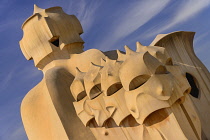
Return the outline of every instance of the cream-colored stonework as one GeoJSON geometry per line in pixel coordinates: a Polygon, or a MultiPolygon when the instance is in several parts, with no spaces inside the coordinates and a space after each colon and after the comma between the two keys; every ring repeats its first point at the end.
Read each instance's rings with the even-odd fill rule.
{"type": "Polygon", "coordinates": [[[210,109],[210,76],[208,71],[196,56],[193,50],[193,32],[176,32],[164,35],[158,35],[150,46],[144,46],[138,42],[136,44],[136,51],[131,50],[127,45],[124,52],[118,50],[105,52],[95,49],[83,51],[83,40],[79,37],[83,32],[81,25],[77,18],[73,15],[68,15],[59,7],[54,7],[46,9],[41,9],[35,5],[33,15],[26,20],[22,27],[24,34],[20,44],[21,49],[27,60],[33,59],[36,67],[43,72],[44,77],[40,83],[27,93],[21,104],[21,112],[22,120],[29,140],[120,140],[201,140],[210,139],[210,109]]]}

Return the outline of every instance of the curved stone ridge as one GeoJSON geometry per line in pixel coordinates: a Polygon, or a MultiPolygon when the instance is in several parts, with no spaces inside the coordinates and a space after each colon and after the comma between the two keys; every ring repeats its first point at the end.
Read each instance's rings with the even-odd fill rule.
{"type": "Polygon", "coordinates": [[[150,46],[145,46],[138,42],[136,44],[136,51],[131,50],[127,45],[124,52],[116,50],[105,52],[95,49],[84,51],[83,46],[84,42],[80,36],[83,32],[80,22],[74,15],[69,15],[64,12],[61,7],[54,7],[46,9],[41,9],[35,5],[33,15],[26,20],[22,27],[24,35],[20,42],[20,47],[25,57],[29,60],[33,59],[36,67],[43,72],[43,78],[41,82],[31,90],[28,93],[24,98],[21,105],[21,115],[26,132],[30,140],[42,139],[46,140],[50,139],[61,140],[73,139],[78,140],[114,140],[118,139],[122,140],[157,139],[179,139],[183,140],[188,139],[197,140],[210,138],[209,130],[210,122],[209,117],[205,114],[210,114],[209,108],[210,90],[209,86],[210,76],[208,71],[196,56],[193,50],[193,41],[194,33],[181,31],[163,35],[158,35],[150,46]]]}
{"type": "Polygon", "coordinates": [[[99,127],[102,127],[111,117],[119,127],[122,121],[131,114],[139,124],[144,124],[145,119],[154,112],[161,109],[170,107],[177,101],[183,101],[185,94],[190,91],[190,86],[180,69],[179,66],[174,66],[171,59],[163,47],[155,46],[144,46],[137,42],[136,47],[136,51],[131,50],[128,46],[125,46],[125,54],[118,51],[118,60],[111,60],[107,56],[105,60],[101,58],[101,65],[95,65],[92,62],[87,72],[81,72],[77,67],[77,74],[70,88],[75,99],[74,106],[78,116],[86,127],[93,118],[99,127]]]}

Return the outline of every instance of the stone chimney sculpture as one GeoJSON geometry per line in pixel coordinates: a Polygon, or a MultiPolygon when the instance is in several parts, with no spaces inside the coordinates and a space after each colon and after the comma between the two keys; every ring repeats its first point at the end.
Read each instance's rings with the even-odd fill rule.
{"type": "Polygon", "coordinates": [[[24,98],[21,105],[21,113],[23,124],[29,140],[138,140],[193,140],[210,139],[210,85],[210,76],[208,71],[195,55],[192,45],[193,41],[194,33],[181,31],[163,35],[158,35],[153,42],[148,47],[136,42],[136,52],[125,46],[125,53],[120,50],[103,52],[94,48],[83,52],[83,46],[84,42],[80,36],[83,32],[80,22],[74,15],[68,15],[64,13],[61,7],[54,7],[46,9],[38,8],[35,4],[33,15],[26,20],[22,27],[24,34],[20,44],[21,49],[27,60],[33,59],[36,67],[43,72],[43,79],[32,89],[27,94],[24,98]]]}

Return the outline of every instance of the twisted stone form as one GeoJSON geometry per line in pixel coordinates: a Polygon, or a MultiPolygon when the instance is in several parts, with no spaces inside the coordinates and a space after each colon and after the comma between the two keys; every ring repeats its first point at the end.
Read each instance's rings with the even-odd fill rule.
{"type": "Polygon", "coordinates": [[[42,81],[27,94],[23,100],[21,106],[21,114],[23,122],[27,135],[30,140],[100,140],[183,140],[187,139],[192,140],[210,139],[210,109],[210,93],[209,85],[210,81],[209,72],[196,56],[192,48],[193,32],[176,32],[165,35],[158,35],[152,43],[148,46],[144,46],[138,42],[136,44],[136,51],[131,50],[127,45],[124,52],[118,50],[106,52],[102,52],[96,49],[91,49],[83,52],[83,41],[80,37],[83,31],[79,21],[75,16],[65,14],[61,7],[54,7],[46,9],[41,9],[35,5],[34,10],[34,14],[24,23],[22,27],[24,34],[20,44],[21,49],[27,60],[33,59],[36,67],[40,69],[44,75],[42,81]]]}

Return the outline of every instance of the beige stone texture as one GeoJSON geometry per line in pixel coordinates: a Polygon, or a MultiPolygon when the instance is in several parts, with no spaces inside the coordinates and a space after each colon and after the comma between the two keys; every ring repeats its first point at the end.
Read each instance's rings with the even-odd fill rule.
{"type": "Polygon", "coordinates": [[[193,32],[176,32],[164,35],[158,35],[150,46],[144,46],[138,42],[136,44],[136,51],[131,50],[128,46],[125,46],[125,53],[119,50],[106,52],[102,52],[96,49],[91,49],[83,52],[83,40],[79,37],[83,32],[81,25],[77,18],[73,15],[68,15],[64,13],[61,7],[54,7],[46,9],[41,9],[35,5],[34,10],[34,14],[26,20],[22,27],[24,33],[20,45],[22,51],[27,60],[33,59],[36,67],[43,72],[43,80],[27,93],[21,104],[21,114],[23,123],[29,140],[120,140],[201,140],[210,139],[210,109],[210,77],[209,72],[196,56],[193,50],[193,32]]]}

